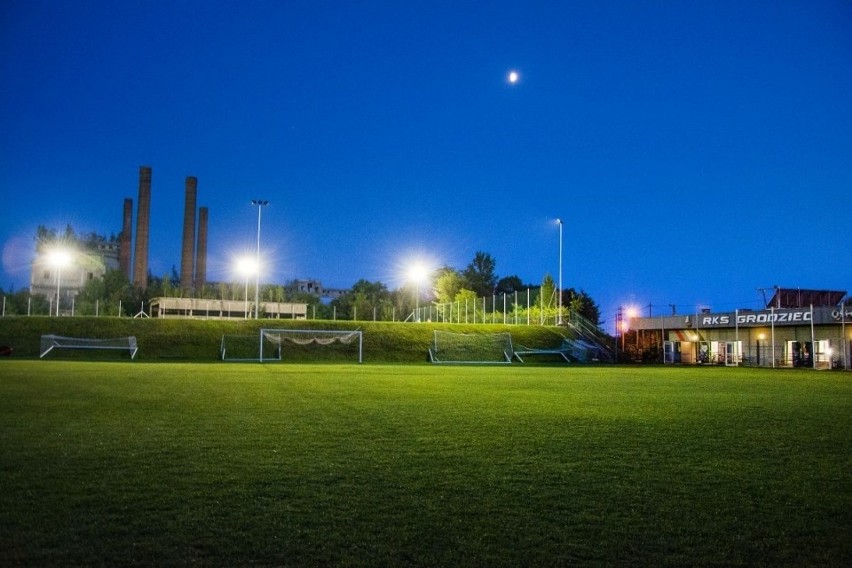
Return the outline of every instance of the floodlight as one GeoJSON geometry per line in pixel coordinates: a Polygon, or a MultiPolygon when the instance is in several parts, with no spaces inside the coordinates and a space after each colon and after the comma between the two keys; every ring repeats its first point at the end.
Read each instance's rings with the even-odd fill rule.
{"type": "Polygon", "coordinates": [[[258,266],[257,262],[254,258],[246,257],[242,257],[237,260],[236,264],[236,268],[239,274],[243,275],[247,277],[255,274],[258,266]]]}
{"type": "Polygon", "coordinates": [[[70,253],[67,249],[61,248],[57,248],[49,251],[46,257],[50,265],[59,269],[63,268],[69,265],[72,258],[70,253]]]}
{"type": "Polygon", "coordinates": [[[428,271],[424,265],[420,263],[416,263],[409,268],[408,276],[410,280],[416,283],[421,283],[426,280],[428,275],[428,271]]]}

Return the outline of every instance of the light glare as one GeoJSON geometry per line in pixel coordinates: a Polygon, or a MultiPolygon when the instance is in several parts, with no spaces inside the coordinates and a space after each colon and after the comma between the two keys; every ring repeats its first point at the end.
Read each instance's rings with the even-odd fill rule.
{"type": "Polygon", "coordinates": [[[244,257],[237,260],[236,267],[238,271],[241,275],[247,276],[254,275],[257,271],[257,261],[253,258],[248,257],[244,257]]]}
{"type": "Polygon", "coordinates": [[[410,280],[416,283],[422,283],[427,280],[428,273],[428,269],[422,264],[419,263],[412,265],[409,269],[408,275],[410,280]]]}
{"type": "Polygon", "coordinates": [[[71,261],[71,254],[65,249],[52,249],[47,256],[48,261],[53,267],[62,268],[68,266],[71,261]]]}

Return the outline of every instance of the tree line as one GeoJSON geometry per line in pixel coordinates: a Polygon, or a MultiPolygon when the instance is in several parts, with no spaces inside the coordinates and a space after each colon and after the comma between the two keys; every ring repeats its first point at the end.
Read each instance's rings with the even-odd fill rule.
{"type": "MultiPolygon", "coordinates": [[[[301,291],[296,280],[281,284],[264,284],[259,287],[260,302],[286,302],[308,304],[308,317],[318,319],[403,320],[413,313],[416,305],[470,305],[475,311],[483,300],[495,312],[497,298],[502,296],[504,304],[508,301],[512,310],[533,306],[542,313],[554,313],[560,304],[556,285],[549,274],[544,275],[541,283],[525,283],[516,275],[497,277],[495,258],[488,253],[477,251],[469,264],[462,269],[444,265],[428,276],[429,287],[410,283],[392,290],[380,281],[358,280],[346,294],[327,302],[313,294],[301,291]],[[515,303],[519,293],[528,294],[527,290],[534,291],[534,303],[525,296],[515,303]]],[[[157,277],[149,271],[146,289],[136,288],[120,270],[107,270],[103,278],[90,279],[75,298],[74,312],[78,315],[135,315],[155,297],[179,297],[184,295],[177,270],[173,266],[170,273],[157,277]],[[121,314],[109,312],[118,310],[121,305],[121,314]]],[[[40,225],[36,237],[36,249],[40,252],[54,241],[72,242],[83,249],[96,247],[98,243],[115,242],[117,237],[106,238],[95,233],[77,236],[69,225],[61,235],[40,225]]],[[[49,299],[42,296],[30,296],[28,289],[4,291],[0,289],[6,300],[6,314],[48,313],[49,299]]],[[[585,291],[568,288],[561,291],[563,313],[575,312],[596,325],[600,324],[600,308],[585,291]]],[[[253,290],[247,290],[244,282],[210,282],[192,294],[195,298],[239,301],[247,298],[253,302],[253,290]]]]}

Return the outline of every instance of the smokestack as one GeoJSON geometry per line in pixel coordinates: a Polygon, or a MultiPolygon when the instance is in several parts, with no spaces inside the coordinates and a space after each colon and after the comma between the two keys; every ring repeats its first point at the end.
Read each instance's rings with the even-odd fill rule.
{"type": "Polygon", "coordinates": [[[136,288],[147,289],[148,258],[150,212],[150,198],[152,173],[150,166],[141,166],[139,170],[139,189],[134,261],[133,283],[136,288]]]}
{"type": "Polygon", "coordinates": [[[199,212],[199,221],[196,252],[195,284],[196,290],[202,291],[206,283],[207,245],[208,223],[208,207],[200,207],[199,212]]]}
{"type": "Polygon", "coordinates": [[[123,209],[123,223],[119,243],[119,268],[123,275],[130,281],[131,277],[131,265],[132,253],[131,249],[132,215],[132,206],[133,202],[132,198],[125,198],[123,209]]]}
{"type": "Polygon", "coordinates": [[[197,185],[197,178],[188,175],[185,182],[185,207],[183,229],[180,283],[181,289],[187,292],[193,291],[193,285],[195,233],[197,185]]]}

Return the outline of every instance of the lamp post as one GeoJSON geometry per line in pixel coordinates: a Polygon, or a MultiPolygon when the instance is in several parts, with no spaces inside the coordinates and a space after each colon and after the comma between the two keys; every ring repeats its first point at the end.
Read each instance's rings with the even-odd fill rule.
{"type": "MultiPolygon", "coordinates": [[[[630,306],[624,309],[624,313],[622,316],[622,348],[623,354],[626,353],[625,342],[625,335],[630,329],[631,324],[633,319],[638,316],[638,311],[634,306],[630,306]],[[625,323],[624,316],[625,314],[627,318],[625,323]]],[[[637,346],[638,344],[638,335],[637,337],[637,346]]]]}
{"type": "Polygon", "coordinates": [[[419,264],[414,264],[409,270],[409,278],[415,282],[415,315],[414,322],[420,322],[419,306],[420,284],[425,279],[427,271],[423,265],[419,264]]]}
{"type": "Polygon", "coordinates": [[[268,205],[270,201],[264,200],[253,200],[250,202],[258,208],[257,231],[256,263],[255,282],[255,319],[258,319],[259,315],[259,278],[260,256],[260,238],[261,216],[262,207],[268,205]]]}
{"type": "Polygon", "coordinates": [[[48,261],[50,265],[56,268],[56,316],[60,316],[60,300],[61,278],[61,270],[70,263],[71,257],[67,250],[61,249],[53,249],[48,255],[48,261]]]}
{"type": "Polygon", "coordinates": [[[615,327],[614,331],[615,335],[614,340],[615,362],[618,363],[618,344],[622,328],[622,318],[623,306],[618,306],[615,316],[615,327]]]}
{"type": "Polygon", "coordinates": [[[559,261],[558,304],[557,325],[562,325],[562,288],[563,284],[562,279],[562,264],[563,256],[562,252],[563,242],[563,222],[560,218],[555,219],[559,226],[559,261]]]}
{"type": "Polygon", "coordinates": [[[237,261],[237,271],[244,276],[245,284],[245,295],[244,314],[244,318],[248,320],[249,314],[248,295],[249,277],[258,270],[255,261],[249,257],[243,257],[237,261]]]}

